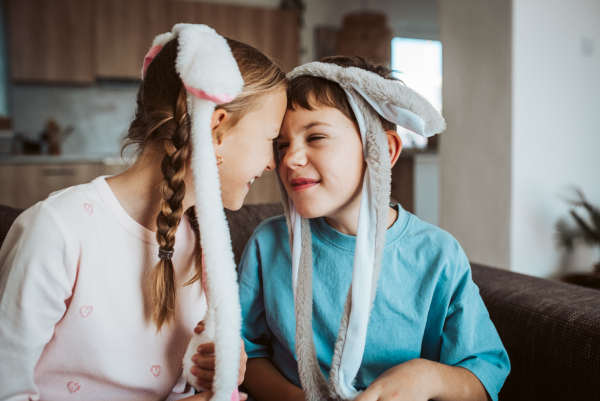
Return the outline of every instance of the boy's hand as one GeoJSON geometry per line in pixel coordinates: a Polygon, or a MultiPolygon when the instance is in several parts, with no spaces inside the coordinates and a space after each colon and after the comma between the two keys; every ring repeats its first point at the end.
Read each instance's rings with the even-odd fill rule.
{"type": "Polygon", "coordinates": [[[373,381],[369,387],[354,400],[356,401],[426,401],[432,398],[431,368],[428,360],[414,359],[390,369],[373,381]]]}
{"type": "MultiPolygon", "coordinates": [[[[211,390],[215,372],[215,366],[214,343],[207,343],[199,346],[197,350],[198,354],[193,355],[192,360],[196,366],[192,367],[191,372],[194,376],[198,377],[197,383],[205,389],[211,390]]],[[[238,385],[241,385],[244,379],[246,369],[247,355],[245,352],[244,343],[241,339],[241,347],[240,364],[238,380],[238,385]]],[[[194,329],[195,334],[201,334],[204,330],[204,324],[201,320],[194,329]]],[[[244,399],[242,393],[240,393],[240,399],[244,399]]]]}

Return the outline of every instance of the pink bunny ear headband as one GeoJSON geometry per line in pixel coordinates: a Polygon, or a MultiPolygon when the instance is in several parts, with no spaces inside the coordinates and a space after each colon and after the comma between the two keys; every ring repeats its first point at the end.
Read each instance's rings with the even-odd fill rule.
{"type": "Polygon", "coordinates": [[[179,46],[176,61],[176,69],[188,92],[188,110],[191,120],[192,142],[192,163],[196,200],[196,211],[200,232],[211,234],[200,236],[204,260],[204,269],[207,279],[204,284],[207,290],[208,311],[204,321],[206,329],[203,333],[192,338],[183,361],[183,373],[189,383],[200,391],[204,390],[196,382],[196,378],[189,372],[193,365],[191,358],[201,343],[215,342],[216,367],[211,400],[218,401],[240,400],[237,387],[240,353],[241,309],[239,304],[237,278],[229,231],[222,203],[218,169],[214,153],[210,123],[216,105],[232,101],[242,90],[244,83],[238,67],[226,40],[206,25],[176,24],[171,32],[157,36],[144,60],[142,78],[154,58],[168,41],[178,38],[179,46]]]}

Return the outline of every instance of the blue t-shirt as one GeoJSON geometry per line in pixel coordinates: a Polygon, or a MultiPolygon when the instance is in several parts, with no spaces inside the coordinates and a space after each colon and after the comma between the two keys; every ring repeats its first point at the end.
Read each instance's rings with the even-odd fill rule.
{"type": "MultiPolygon", "coordinates": [[[[478,377],[491,397],[495,401],[510,370],[509,359],[475,284],[472,280],[469,262],[458,242],[448,233],[419,219],[398,206],[399,215],[396,222],[388,229],[378,288],[368,327],[364,356],[355,383],[357,389],[364,389],[388,369],[415,358],[422,358],[468,369],[478,377]]],[[[258,226],[246,247],[239,268],[240,296],[243,320],[242,332],[248,357],[268,357],[289,381],[301,387],[295,356],[295,320],[289,240],[285,217],[279,216],[265,221],[258,226]]],[[[313,319],[314,341],[321,370],[328,378],[335,342],[340,324],[344,304],[352,277],[355,237],[343,234],[330,227],[323,218],[310,219],[313,251],[313,319]]]]}

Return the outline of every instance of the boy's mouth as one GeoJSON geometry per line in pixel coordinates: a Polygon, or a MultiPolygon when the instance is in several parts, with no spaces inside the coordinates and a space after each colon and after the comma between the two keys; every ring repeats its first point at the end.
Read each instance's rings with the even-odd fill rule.
{"type": "Polygon", "coordinates": [[[294,191],[299,191],[307,189],[312,187],[315,186],[321,182],[320,180],[311,179],[307,178],[296,178],[289,181],[294,191]]]}

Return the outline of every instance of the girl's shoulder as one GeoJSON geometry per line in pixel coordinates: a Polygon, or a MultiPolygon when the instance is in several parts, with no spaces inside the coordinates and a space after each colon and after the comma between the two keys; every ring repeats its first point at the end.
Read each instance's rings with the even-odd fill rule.
{"type": "Polygon", "coordinates": [[[37,203],[24,211],[15,221],[11,230],[20,228],[29,231],[32,229],[40,230],[42,236],[44,231],[49,235],[65,234],[69,233],[74,234],[78,227],[85,226],[86,217],[89,217],[100,212],[102,200],[99,193],[93,183],[101,177],[91,182],[63,189],[52,193],[45,199],[37,203]]]}

